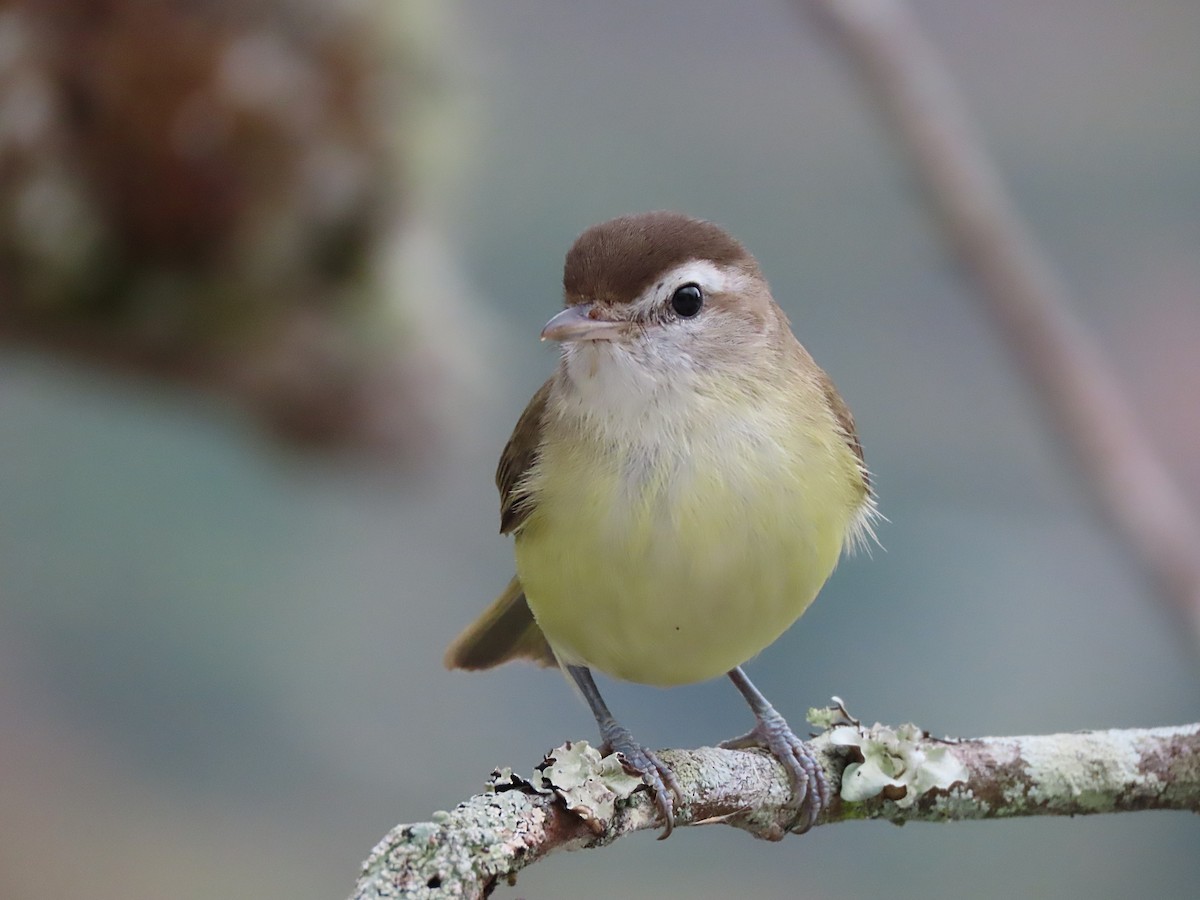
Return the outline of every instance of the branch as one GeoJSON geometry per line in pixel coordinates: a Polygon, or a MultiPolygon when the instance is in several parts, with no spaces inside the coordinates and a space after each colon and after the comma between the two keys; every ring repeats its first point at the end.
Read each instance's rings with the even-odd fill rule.
{"type": "Polygon", "coordinates": [[[1200,519],[1156,452],[1102,349],[1070,311],[1071,299],[1050,261],[1041,253],[1002,185],[996,166],[985,150],[945,66],[902,0],[811,0],[812,9],[825,21],[860,70],[906,152],[946,239],[979,282],[983,302],[1044,406],[1046,416],[1080,466],[1087,488],[1117,533],[1157,583],[1160,592],[1187,628],[1195,646],[1200,645],[1200,519]]]}
{"type": "MultiPolygon", "coordinates": [[[[860,819],[885,819],[897,824],[1044,815],[1069,816],[1154,809],[1200,810],[1200,725],[966,740],[937,740],[913,726],[865,728],[845,715],[839,701],[836,726],[815,738],[810,745],[834,787],[834,798],[817,825],[860,819]]],[[[529,781],[504,770],[493,773],[490,789],[423,823],[397,826],[379,843],[365,863],[353,899],[396,898],[486,897],[502,879],[513,883],[517,872],[555,851],[602,847],[631,832],[661,828],[654,805],[639,780],[622,771],[618,757],[605,757],[583,742],[556,748],[529,781]]],[[[683,793],[676,805],[676,826],[726,823],[764,839],[781,840],[796,816],[784,767],[766,753],[703,748],[658,751],[677,776],[683,793]]]]}

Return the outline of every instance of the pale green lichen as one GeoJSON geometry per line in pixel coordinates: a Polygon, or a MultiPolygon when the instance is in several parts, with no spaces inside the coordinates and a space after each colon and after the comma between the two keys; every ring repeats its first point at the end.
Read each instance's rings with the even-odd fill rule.
{"type": "Polygon", "coordinates": [[[838,709],[834,707],[828,707],[814,708],[810,707],[806,717],[808,722],[814,726],[822,730],[829,730],[841,723],[841,715],[838,709]]]}
{"type": "Polygon", "coordinates": [[[806,717],[809,723],[827,732],[837,726],[846,725],[861,726],[861,722],[849,713],[843,700],[836,695],[831,697],[830,706],[818,708],[809,708],[806,717]]]}
{"type": "Polygon", "coordinates": [[[615,754],[602,758],[597,750],[584,742],[558,747],[546,760],[550,764],[541,770],[545,784],[551,785],[563,800],[568,810],[578,815],[598,834],[606,829],[614,817],[617,801],[627,798],[643,784],[642,777],[628,774],[615,754]]]}
{"type": "Polygon", "coordinates": [[[914,725],[902,725],[895,729],[877,724],[870,730],[843,724],[830,730],[829,737],[833,746],[854,748],[863,760],[849,763],[844,770],[840,796],[846,802],[860,802],[884,795],[902,808],[912,807],[921,796],[933,789],[949,790],[955,783],[966,782],[969,774],[966,766],[943,746],[930,746],[921,730],[914,725]]]}
{"type": "Polygon", "coordinates": [[[495,771],[489,783],[493,791],[519,790],[545,795],[554,794],[561,798],[567,809],[577,815],[596,833],[602,833],[612,823],[618,801],[626,799],[644,785],[641,777],[627,772],[616,753],[602,758],[598,750],[584,741],[567,743],[551,751],[529,779],[517,775],[508,767],[495,771]]]}
{"type": "Polygon", "coordinates": [[[1072,734],[1069,740],[1056,742],[1024,741],[1021,747],[1021,759],[1032,782],[1027,794],[1031,803],[1061,803],[1066,799],[1076,803],[1085,812],[1102,812],[1111,810],[1115,806],[1114,785],[1126,785],[1131,788],[1143,781],[1154,785],[1160,781],[1154,773],[1142,774],[1137,767],[1140,756],[1135,737],[1118,732],[1072,734]]]}

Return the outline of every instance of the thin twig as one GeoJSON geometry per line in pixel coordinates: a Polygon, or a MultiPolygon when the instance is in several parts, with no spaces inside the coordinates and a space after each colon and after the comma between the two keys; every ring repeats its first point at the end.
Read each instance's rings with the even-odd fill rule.
{"type": "Polygon", "coordinates": [[[1070,298],[1053,266],[1037,248],[1026,225],[1016,211],[937,52],[901,0],[810,0],[810,5],[829,26],[862,73],[908,155],[945,236],[979,282],[986,307],[1033,386],[1054,429],[1078,461],[1086,486],[1116,531],[1151,576],[1192,637],[1194,647],[1200,646],[1200,520],[1149,441],[1128,397],[1097,343],[1070,311],[1070,298]]]}
{"type": "MultiPolygon", "coordinates": [[[[815,738],[811,745],[836,792],[818,825],[868,818],[902,823],[1046,815],[1068,816],[1159,809],[1200,811],[1200,724],[1169,728],[1068,733],[1048,736],[939,740],[909,725],[895,729],[843,724],[815,738]]],[[[484,897],[502,880],[512,881],[519,870],[556,851],[601,847],[632,831],[661,829],[655,805],[641,789],[603,813],[604,795],[624,791],[596,755],[551,778],[543,772],[528,780],[496,772],[492,791],[474,796],[430,822],[397,826],[377,845],[365,863],[353,899],[484,897]]],[[[784,767],[763,752],[704,749],[659,751],[676,774],[683,793],[676,806],[676,827],[718,823],[733,825],[765,839],[782,839],[796,815],[784,767]]],[[[549,758],[569,756],[582,745],[563,745],[549,758]]]]}

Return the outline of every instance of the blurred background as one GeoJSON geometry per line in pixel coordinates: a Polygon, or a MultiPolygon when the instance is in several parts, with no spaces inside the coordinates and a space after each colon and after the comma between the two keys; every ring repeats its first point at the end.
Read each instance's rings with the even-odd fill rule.
{"type": "MultiPolygon", "coordinates": [[[[885,515],[880,551],[846,560],[803,621],[749,667],[758,685],[794,723],[836,692],[857,716],[964,736],[1188,723],[1200,717],[1198,656],[1095,514],[947,253],[849,68],[793,3],[344,2],[28,3],[0,6],[0,897],[330,898],[350,893],[362,858],[395,822],[422,820],[478,790],[495,765],[527,770],[564,738],[594,739],[592,717],[557,675],[517,665],[479,676],[442,670],[443,647],[508,581],[510,542],[499,535],[493,467],[513,423],[556,359],[536,333],[560,302],[561,257],[586,225],[623,212],[671,207],[723,223],[755,252],[802,340],[837,382],[854,412],[885,515]]],[[[956,72],[1023,211],[1081,299],[1077,313],[1096,331],[1184,487],[1200,503],[1200,167],[1200,6],[1187,0],[980,4],[922,0],[914,8],[956,72]]],[[[1060,897],[1193,896],[1200,873],[1200,819],[1182,814],[935,825],[844,824],[771,846],[724,828],[684,829],[664,845],[640,834],[603,851],[559,856],[526,871],[504,897],[1060,897]]],[[[602,683],[614,712],[649,746],[701,746],[746,730],[748,713],[727,683],[669,690],[602,683]]]]}

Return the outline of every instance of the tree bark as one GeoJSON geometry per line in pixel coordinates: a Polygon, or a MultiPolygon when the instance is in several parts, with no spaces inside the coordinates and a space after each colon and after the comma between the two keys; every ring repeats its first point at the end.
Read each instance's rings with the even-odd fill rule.
{"type": "MultiPolygon", "coordinates": [[[[1040,736],[937,739],[912,726],[866,728],[844,716],[811,743],[834,789],[834,800],[817,821],[821,826],[857,819],[884,819],[897,824],[1048,815],[1069,816],[1162,809],[1200,811],[1200,724],[1161,728],[1078,732],[1040,736]]],[[[633,831],[662,828],[655,806],[638,780],[625,774],[615,757],[602,758],[582,741],[555,749],[530,780],[504,769],[493,773],[488,791],[465,800],[452,811],[435,813],[432,821],[397,826],[376,846],[365,863],[353,899],[487,897],[498,883],[553,852],[602,847],[633,831]]],[[[767,840],[781,840],[797,815],[785,769],[765,752],[702,749],[658,751],[677,776],[684,795],[676,802],[676,827],[727,823],[767,840]]]]}

